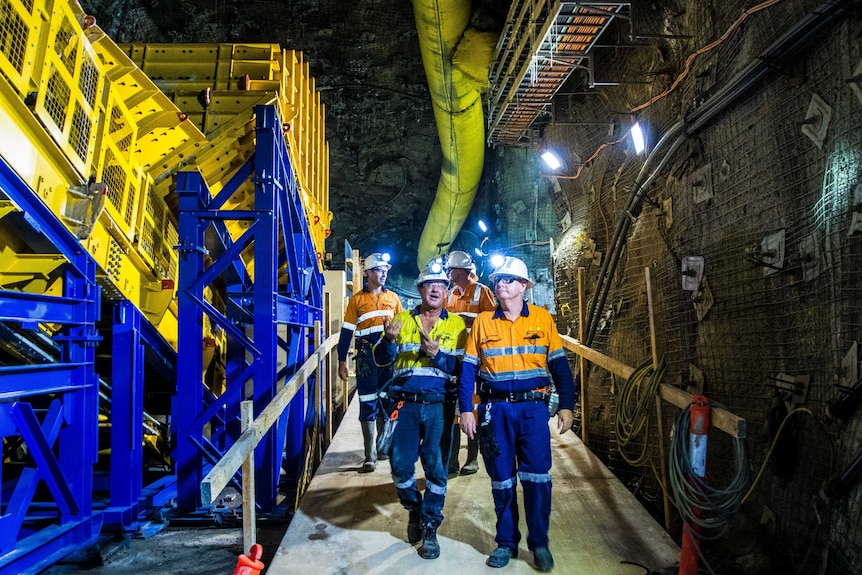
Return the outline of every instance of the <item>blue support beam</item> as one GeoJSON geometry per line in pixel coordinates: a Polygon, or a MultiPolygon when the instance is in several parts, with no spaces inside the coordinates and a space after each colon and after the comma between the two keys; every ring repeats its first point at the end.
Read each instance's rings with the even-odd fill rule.
{"type": "MultiPolygon", "coordinates": [[[[313,344],[313,325],[322,320],[323,284],[296,181],[292,172],[280,122],[273,106],[256,107],[256,143],[255,152],[214,199],[198,173],[178,173],[176,188],[179,200],[179,354],[177,398],[172,409],[175,435],[174,458],[178,469],[177,502],[181,512],[192,512],[200,506],[199,485],[213,448],[228,449],[239,435],[239,402],[252,397],[256,416],[271,401],[286,380],[307,359],[313,344]],[[201,351],[204,317],[227,334],[226,368],[227,390],[217,401],[224,410],[204,401],[201,351]],[[254,187],[254,205],[251,209],[229,210],[223,207],[239,188],[251,182],[254,187]],[[204,300],[204,290],[219,277],[226,286],[227,305],[223,313],[204,300]],[[205,443],[201,429],[218,415],[225,424],[205,443]],[[233,240],[227,232],[229,222],[241,220],[248,223],[242,235],[233,240]],[[253,256],[253,282],[241,257],[251,249],[253,256]],[[204,256],[209,255],[212,261],[205,267],[204,256]],[[199,448],[207,444],[206,454],[199,448]]],[[[257,503],[265,512],[275,508],[281,469],[286,468],[289,481],[299,479],[304,467],[305,390],[301,391],[255,451],[257,503]]]]}
{"type": "Polygon", "coordinates": [[[96,264],[73,236],[4,160],[0,157],[0,192],[20,210],[15,217],[66,259],[62,297],[53,297],[0,290],[0,320],[19,323],[21,329],[37,330],[42,323],[61,324],[53,339],[60,353],[54,363],[4,366],[0,378],[3,394],[0,431],[7,441],[24,441],[33,460],[12,470],[3,469],[2,478],[8,500],[0,503],[6,512],[0,519],[0,575],[34,572],[47,567],[63,555],[92,541],[101,528],[101,515],[93,511],[93,480],[98,444],[98,380],[94,370],[95,346],[99,338],[95,325],[99,317],[100,291],[96,279],[96,264]],[[45,485],[53,501],[35,504],[33,498],[40,483],[45,485]]]}
{"type": "Polygon", "coordinates": [[[128,301],[115,302],[112,316],[111,375],[111,409],[110,507],[105,510],[104,524],[118,526],[125,531],[137,530],[138,503],[142,493],[143,469],[143,442],[144,346],[141,332],[143,321],[141,312],[128,301]]]}

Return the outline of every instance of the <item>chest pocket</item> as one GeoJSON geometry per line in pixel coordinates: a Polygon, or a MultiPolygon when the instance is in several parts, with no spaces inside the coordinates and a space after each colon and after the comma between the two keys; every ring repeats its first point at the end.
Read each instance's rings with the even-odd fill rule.
{"type": "Polygon", "coordinates": [[[528,329],[524,337],[524,344],[530,346],[539,346],[547,348],[549,344],[548,336],[547,332],[539,328],[534,328],[532,329],[528,329]]]}

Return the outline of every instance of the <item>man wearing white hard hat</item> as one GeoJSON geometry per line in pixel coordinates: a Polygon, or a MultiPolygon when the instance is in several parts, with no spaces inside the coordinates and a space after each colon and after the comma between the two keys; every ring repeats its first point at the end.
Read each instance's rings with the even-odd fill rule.
{"type": "Polygon", "coordinates": [[[434,559],[441,553],[435,532],[443,519],[442,511],[446,495],[447,476],[440,450],[441,437],[444,431],[443,403],[447,384],[454,376],[466,342],[465,324],[459,316],[448,313],[444,307],[448,278],[441,265],[436,264],[436,268],[425,268],[416,280],[422,301],[415,309],[397,314],[391,322],[386,322],[383,335],[374,348],[374,357],[379,365],[394,365],[393,379],[388,391],[389,398],[396,403],[390,418],[392,434],[390,460],[392,476],[400,502],[409,513],[407,536],[409,543],[423,542],[419,552],[424,559],[434,559]],[[425,477],[425,493],[420,492],[416,485],[415,468],[417,457],[421,459],[425,477]]]}
{"type": "Polygon", "coordinates": [[[459,379],[459,399],[462,431],[470,437],[479,436],[485,467],[490,477],[497,521],[496,538],[497,547],[485,563],[492,567],[503,567],[517,554],[520,540],[517,483],[522,483],[527,530],[527,546],[532,552],[535,565],[539,571],[550,571],[555,564],[549,549],[548,533],[551,504],[551,461],[548,398],[548,388],[552,377],[559,396],[557,431],[562,434],[571,429],[576,391],[572,373],[553,319],[547,310],[526,302],[523,297],[525,290],[533,287],[526,265],[518,258],[506,257],[504,263],[489,276],[500,304],[494,312],[483,312],[476,318],[469,336],[459,379]],[[472,412],[473,384],[477,384],[481,402],[478,412],[479,425],[472,412]]]}
{"type": "MultiPolygon", "coordinates": [[[[478,282],[474,260],[467,252],[455,250],[449,253],[445,261],[445,267],[452,285],[446,305],[447,311],[458,314],[464,321],[468,332],[479,313],[483,311],[493,311],[496,307],[493,293],[490,288],[478,282]]],[[[477,438],[467,440],[467,458],[463,467],[459,467],[460,434],[460,426],[456,410],[457,399],[453,397],[451,405],[446,414],[447,420],[453,421],[452,434],[444,434],[442,449],[445,461],[448,455],[448,469],[450,475],[468,475],[476,473],[478,469],[478,453],[479,447],[477,438]]]]}
{"type": "Polygon", "coordinates": [[[366,286],[350,298],[342,326],[337,350],[339,362],[338,372],[340,378],[346,381],[348,377],[347,358],[351,340],[355,338],[356,381],[360,410],[359,416],[364,442],[364,461],[359,472],[374,472],[378,456],[375,445],[375,428],[382,430],[386,417],[385,410],[379,409],[378,388],[391,377],[391,368],[379,368],[372,358],[372,347],[383,331],[384,319],[390,319],[402,310],[401,301],[395,293],[384,287],[390,269],[387,254],[376,252],[367,256],[363,263],[366,286]]]}

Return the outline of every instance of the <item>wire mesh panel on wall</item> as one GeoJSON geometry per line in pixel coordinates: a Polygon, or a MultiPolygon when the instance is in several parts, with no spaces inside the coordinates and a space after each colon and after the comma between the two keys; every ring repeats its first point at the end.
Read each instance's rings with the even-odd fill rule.
{"type": "MultiPolygon", "coordinates": [[[[679,121],[690,120],[665,147],[637,157],[620,129],[600,137],[550,124],[544,139],[575,150],[585,158],[602,143],[615,142],[593,158],[576,179],[560,178],[554,205],[564,229],[555,254],[555,283],[562,331],[577,337],[577,266],[585,266],[587,305],[600,296],[599,285],[610,282],[597,312],[592,346],[633,367],[652,355],[644,268],[650,267],[657,347],[667,364],[665,382],[720,402],[747,422],[750,465],[755,476],[770,457],[723,542],[755,552],[757,537],[762,537],[775,568],[812,573],[825,564],[831,573],[855,573],[862,562],[862,505],[854,474],[862,433],[850,389],[858,380],[857,342],[862,338],[862,227],[859,223],[862,196],[862,91],[857,84],[862,65],[859,22],[836,18],[815,34],[802,34],[818,4],[787,1],[758,11],[718,49],[694,64],[684,87],[647,107],[653,145],[679,121]],[[796,28],[806,48],[745,84],[737,83],[732,102],[709,98],[740,79],[746,67],[796,28]],[[614,230],[627,218],[626,237],[613,270],[601,264],[614,253],[614,230]],[[641,167],[652,160],[660,169],[647,187],[641,167]],[[709,105],[718,106],[711,121],[691,122],[709,105]],[[645,198],[633,211],[629,199],[641,190],[645,198]],[[829,405],[834,418],[824,417],[829,405]]],[[[657,517],[661,515],[657,441],[648,449],[651,465],[634,469],[619,456],[614,422],[621,381],[594,366],[585,385],[590,395],[590,446],[641,498],[657,517]]],[[[713,431],[710,437],[707,476],[719,486],[733,480],[735,450],[726,435],[713,431]]],[[[583,97],[572,120],[631,107],[631,94],[606,89],[599,104],[583,97]]],[[[631,78],[632,67],[653,61],[645,55],[608,72],[631,78]]],[[[735,8],[728,6],[713,16],[716,29],[727,25],[735,8]]],[[[663,409],[664,429],[669,429],[680,410],[667,405],[663,409]]],[[[724,559],[717,566],[733,573],[732,559],[724,559]]]]}

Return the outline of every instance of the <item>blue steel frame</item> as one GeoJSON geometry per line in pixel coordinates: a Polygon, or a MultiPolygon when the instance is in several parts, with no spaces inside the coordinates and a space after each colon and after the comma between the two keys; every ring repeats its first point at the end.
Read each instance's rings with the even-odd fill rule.
{"type": "MultiPolygon", "coordinates": [[[[26,465],[13,476],[1,476],[0,508],[0,575],[36,572],[50,565],[63,556],[93,540],[101,529],[102,515],[93,511],[93,478],[98,446],[98,380],[94,370],[95,346],[99,338],[95,328],[100,310],[100,290],[96,280],[96,264],[79,243],[4,160],[0,157],[0,191],[21,210],[24,222],[68,260],[65,271],[63,296],[49,296],[0,290],[0,320],[20,324],[22,329],[37,329],[40,323],[62,324],[61,331],[53,338],[60,350],[58,363],[0,366],[0,437],[24,441],[35,465],[26,465]],[[33,500],[41,483],[39,498],[50,495],[51,502],[33,500]]],[[[0,467],[0,475],[7,470],[0,467]]]]}
{"type": "MultiPolygon", "coordinates": [[[[174,459],[177,472],[177,511],[188,513],[200,508],[200,483],[208,467],[220,458],[239,436],[239,405],[250,392],[256,417],[314,349],[314,321],[322,321],[323,282],[277,113],[274,106],[257,106],[256,112],[256,142],[255,151],[214,199],[197,172],[178,173],[176,189],[179,199],[178,359],[176,395],[172,405],[174,459]],[[203,381],[203,317],[227,335],[226,374],[227,388],[217,401],[206,392],[203,381]],[[250,180],[254,186],[254,207],[250,210],[222,209],[239,187],[250,180]],[[227,287],[226,310],[219,310],[204,299],[204,289],[220,278],[227,287]],[[245,221],[249,225],[234,242],[226,231],[227,221],[245,221]],[[241,255],[253,249],[253,282],[246,270],[241,255]],[[212,260],[208,266],[204,260],[208,254],[212,260]]],[[[319,393],[319,383],[311,378],[260,443],[255,453],[257,505],[265,512],[275,509],[280,474],[283,468],[289,481],[297,481],[303,472],[305,419],[315,420],[316,414],[305,414],[314,408],[313,393],[319,393]]]]}
{"type": "MultiPolygon", "coordinates": [[[[160,365],[149,365],[167,379],[173,380],[175,375],[176,353],[135,306],[127,300],[114,302],[112,311],[110,444],[111,448],[109,477],[103,479],[97,475],[96,491],[109,491],[109,506],[104,511],[104,524],[128,532],[144,532],[144,526],[139,519],[147,504],[143,499],[143,434],[145,379],[145,346],[150,350],[153,361],[160,365]]],[[[160,480],[158,490],[173,490],[175,482],[172,475],[170,480],[160,480]]],[[[147,529],[148,534],[165,526],[161,524],[158,528],[147,529]]]]}

